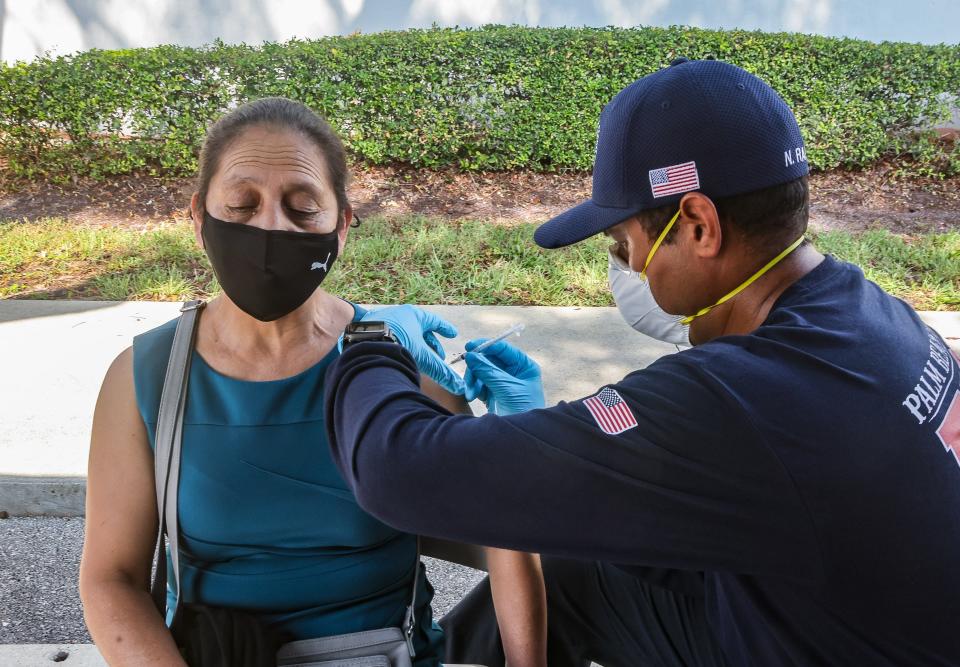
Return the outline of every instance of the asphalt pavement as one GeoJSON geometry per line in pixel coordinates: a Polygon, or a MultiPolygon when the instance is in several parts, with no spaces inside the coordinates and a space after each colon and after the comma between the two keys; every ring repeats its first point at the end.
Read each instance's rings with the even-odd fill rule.
{"type": "MultiPolygon", "coordinates": [[[[82,644],[92,641],[84,624],[77,584],[84,529],[84,519],[77,518],[22,517],[0,519],[0,644],[82,644]]],[[[425,558],[429,578],[435,589],[433,606],[435,618],[440,618],[483,578],[482,572],[444,561],[425,558]]]]}
{"type": "Polygon", "coordinates": [[[80,518],[11,518],[0,520],[0,644],[25,643],[85,643],[90,641],[83,620],[77,585],[84,521],[80,518]]]}

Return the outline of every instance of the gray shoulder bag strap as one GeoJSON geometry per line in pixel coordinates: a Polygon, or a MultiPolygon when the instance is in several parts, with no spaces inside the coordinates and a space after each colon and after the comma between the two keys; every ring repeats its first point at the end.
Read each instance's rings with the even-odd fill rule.
{"type": "MultiPolygon", "coordinates": [[[[169,543],[175,593],[174,616],[180,601],[179,540],[177,509],[183,420],[186,404],[190,365],[195,341],[199,312],[206,304],[201,301],[190,301],[183,305],[174,336],[161,395],[155,441],[155,481],[159,522],[156,559],[157,567],[150,593],[161,615],[166,615],[166,551],[163,546],[165,533],[169,543]]],[[[406,610],[402,630],[411,657],[415,656],[413,641],[416,624],[415,606],[419,583],[421,544],[418,536],[413,584],[410,604],[406,610]]]]}
{"type": "Polygon", "coordinates": [[[155,439],[155,480],[159,525],[157,547],[157,568],[151,590],[154,601],[162,615],[166,614],[166,585],[167,581],[166,552],[164,548],[164,534],[169,541],[175,592],[174,615],[180,599],[180,591],[177,502],[180,466],[180,454],[183,420],[186,403],[189,374],[200,311],[205,305],[203,301],[195,300],[184,303],[175,332],[166,371],[161,395],[155,439]]]}

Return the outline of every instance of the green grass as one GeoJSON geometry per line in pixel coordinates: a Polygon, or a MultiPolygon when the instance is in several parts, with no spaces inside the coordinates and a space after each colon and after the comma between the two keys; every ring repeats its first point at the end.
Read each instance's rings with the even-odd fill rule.
{"type": "Polygon", "coordinates": [[[92,298],[110,300],[175,300],[197,295],[209,295],[216,289],[205,256],[196,245],[189,228],[177,226],[142,232],[125,228],[99,228],[77,227],[58,219],[24,223],[0,223],[0,298],[92,298]]]}
{"type": "MultiPolygon", "coordinates": [[[[561,251],[541,251],[531,240],[534,225],[499,226],[481,222],[453,222],[416,217],[399,220],[370,219],[352,233],[347,248],[325,286],[345,298],[366,303],[414,302],[431,304],[556,305],[596,306],[613,304],[606,283],[605,241],[600,237],[561,251]]],[[[0,223],[0,298],[72,298],[172,300],[212,296],[219,288],[188,226],[169,226],[143,232],[125,228],[80,228],[55,219],[30,223],[0,223]]],[[[960,310],[960,232],[903,238],[881,230],[855,234],[836,232],[810,234],[819,249],[862,266],[869,278],[923,310],[960,310]]]]}
{"type": "Polygon", "coordinates": [[[609,305],[610,299],[606,284],[604,244],[601,239],[560,251],[547,252],[537,247],[532,240],[533,225],[503,226],[480,222],[455,223],[411,217],[401,221],[371,220],[353,231],[342,262],[331,277],[331,289],[350,299],[374,303],[404,302],[503,305],[526,304],[562,305],[609,305]]]}
{"type": "Polygon", "coordinates": [[[853,234],[836,231],[810,235],[816,246],[822,251],[860,266],[868,279],[875,282],[888,292],[905,300],[919,310],[960,310],[960,232],[903,237],[881,230],[853,234]]]}

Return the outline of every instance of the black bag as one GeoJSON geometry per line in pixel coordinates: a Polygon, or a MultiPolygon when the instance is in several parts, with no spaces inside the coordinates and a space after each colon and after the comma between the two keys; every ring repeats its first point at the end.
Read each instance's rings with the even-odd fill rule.
{"type": "Polygon", "coordinates": [[[276,634],[265,628],[255,616],[232,609],[194,604],[186,604],[179,607],[171,632],[184,660],[191,667],[275,667],[277,663],[277,650],[283,642],[276,634]]]}

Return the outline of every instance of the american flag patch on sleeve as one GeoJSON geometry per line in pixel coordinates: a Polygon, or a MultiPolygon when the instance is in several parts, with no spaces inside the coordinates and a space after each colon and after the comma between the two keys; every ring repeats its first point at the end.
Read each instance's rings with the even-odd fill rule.
{"type": "Polygon", "coordinates": [[[605,387],[597,394],[584,400],[584,404],[600,428],[607,434],[615,435],[636,427],[638,423],[627,404],[622,398],[617,391],[609,387],[605,387]]]}
{"type": "Polygon", "coordinates": [[[697,168],[694,160],[686,163],[655,169],[649,171],[649,178],[654,198],[696,190],[700,187],[697,168]]]}

